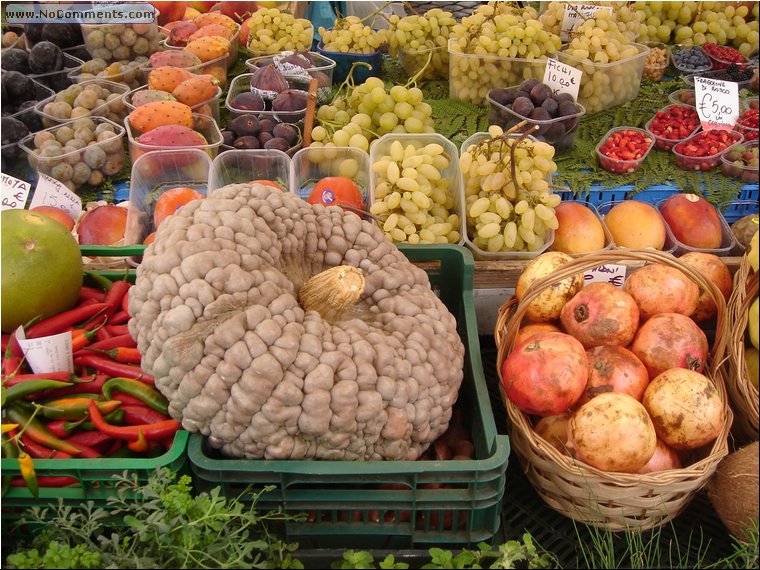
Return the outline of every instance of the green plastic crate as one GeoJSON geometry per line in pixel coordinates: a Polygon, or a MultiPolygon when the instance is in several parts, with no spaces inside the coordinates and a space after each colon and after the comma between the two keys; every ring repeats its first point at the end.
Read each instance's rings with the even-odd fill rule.
{"type": "Polygon", "coordinates": [[[280,509],[289,514],[307,513],[306,522],[287,521],[275,529],[289,541],[297,541],[301,548],[410,548],[437,544],[464,545],[492,539],[499,529],[510,447],[508,437],[497,433],[482,366],[472,292],[474,265],[471,253],[463,247],[451,245],[417,246],[399,247],[411,261],[423,262],[433,287],[457,320],[459,333],[466,347],[464,378],[457,405],[462,410],[475,448],[475,460],[350,462],[303,460],[250,460],[225,458],[205,444],[205,438],[197,434],[191,434],[188,444],[189,465],[197,490],[207,490],[219,485],[228,498],[273,484],[274,490],[261,496],[257,506],[263,511],[280,509]],[[399,484],[399,489],[381,489],[380,484],[399,484]]]}

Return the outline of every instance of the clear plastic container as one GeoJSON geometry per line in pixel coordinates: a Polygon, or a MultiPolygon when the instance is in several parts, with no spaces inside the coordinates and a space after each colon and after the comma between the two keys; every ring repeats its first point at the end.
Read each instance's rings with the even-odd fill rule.
{"type": "Polygon", "coordinates": [[[586,112],[590,114],[623,104],[633,100],[638,96],[644,66],[650,50],[645,44],[632,43],[638,50],[638,54],[615,62],[605,64],[593,63],[587,59],[579,59],[567,53],[560,51],[557,55],[558,60],[579,69],[583,72],[577,101],[585,107],[586,112]]]}
{"type": "Polygon", "coordinates": [[[219,148],[222,143],[222,136],[216,121],[209,116],[193,113],[193,129],[205,137],[206,144],[201,145],[165,147],[140,143],[138,139],[144,133],[132,128],[128,116],[124,121],[129,143],[130,157],[133,163],[143,154],[152,151],[157,151],[170,150],[178,148],[196,148],[205,151],[212,159],[217,155],[219,148]]]}
{"type": "MultiPolygon", "coordinates": [[[[97,85],[108,90],[112,94],[117,94],[119,97],[91,109],[87,116],[96,117],[101,116],[115,122],[122,122],[128,113],[127,107],[124,103],[124,97],[129,91],[128,85],[117,83],[103,79],[91,79],[77,84],[84,88],[89,85],[97,85]]],[[[37,113],[42,117],[43,126],[50,127],[73,119],[67,118],[58,118],[50,114],[44,110],[47,103],[55,102],[56,94],[45,100],[39,102],[34,108],[37,113]]]]}
{"type": "Polygon", "coordinates": [[[275,183],[284,191],[291,191],[291,158],[284,152],[277,150],[244,150],[232,149],[218,154],[212,162],[209,178],[208,192],[230,184],[246,183],[254,181],[269,181],[275,183]]]}
{"type": "MultiPolygon", "coordinates": [[[[32,95],[29,100],[40,102],[54,97],[55,93],[54,91],[44,85],[33,80],[34,93],[32,95]]],[[[36,105],[27,108],[18,110],[15,112],[5,116],[11,117],[26,123],[27,122],[22,119],[30,113],[37,116],[39,115],[35,109],[36,105]]]]}
{"type": "Polygon", "coordinates": [[[308,199],[315,184],[320,180],[326,177],[340,176],[352,179],[360,189],[365,211],[369,209],[370,201],[370,170],[371,158],[368,153],[360,149],[352,147],[307,147],[298,151],[293,155],[291,165],[291,190],[304,200],[308,199]]]}
{"type": "Polygon", "coordinates": [[[139,56],[131,61],[112,62],[102,71],[96,74],[84,72],[88,62],[86,61],[81,69],[75,70],[69,74],[69,78],[75,83],[80,83],[92,79],[102,79],[125,84],[131,89],[135,89],[147,83],[147,74],[144,68],[149,59],[144,56],[139,56]]]}
{"type": "MultiPolygon", "coordinates": [[[[266,46],[256,34],[250,34],[248,40],[248,44],[245,49],[252,57],[256,57],[276,54],[282,51],[281,42],[282,38],[276,35],[268,37],[273,41],[266,46]]],[[[314,28],[310,21],[300,18],[295,20],[305,26],[303,37],[294,38],[291,30],[288,30],[287,42],[292,46],[294,39],[296,42],[295,49],[298,51],[305,51],[311,48],[314,42],[314,28]]]]}
{"type": "Polygon", "coordinates": [[[747,111],[753,108],[752,105],[754,102],[754,108],[757,113],[757,97],[747,98],[741,101],[740,102],[740,116],[735,125],[734,128],[742,134],[744,138],[744,141],[757,141],[759,137],[760,129],[742,124],[739,121],[747,111]]]}
{"type": "Polygon", "coordinates": [[[685,75],[708,71],[713,68],[709,56],[701,46],[688,46],[684,44],[676,44],[671,47],[671,62],[674,69],[680,74],[685,75]],[[685,49],[693,49],[700,52],[704,55],[705,65],[701,67],[690,67],[678,62],[677,55],[680,51],[685,49]]]}
{"type": "Polygon", "coordinates": [[[478,55],[462,53],[455,48],[454,38],[449,38],[448,46],[449,62],[449,98],[461,100],[480,106],[486,106],[488,93],[491,89],[511,85],[519,85],[523,80],[532,78],[542,80],[548,56],[555,58],[555,54],[548,54],[537,59],[529,59],[502,57],[495,55],[478,55]]]}
{"type": "Polygon", "coordinates": [[[666,106],[658,110],[656,114],[645,124],[645,129],[654,139],[654,147],[659,150],[665,151],[669,151],[677,144],[683,141],[697,133],[701,129],[701,125],[698,120],[695,107],[677,103],[666,106]],[[679,138],[669,138],[661,134],[655,133],[652,129],[652,125],[658,113],[666,112],[673,107],[681,107],[690,109],[694,114],[696,120],[694,129],[685,137],[679,138]]]}
{"type": "MultiPolygon", "coordinates": [[[[473,252],[473,256],[478,260],[520,260],[531,259],[548,250],[551,246],[554,240],[554,230],[548,230],[546,234],[543,246],[539,249],[535,251],[513,251],[491,252],[484,250],[473,243],[470,233],[472,227],[467,210],[467,188],[463,172],[462,174],[462,186],[463,190],[461,194],[463,219],[463,231],[464,244],[473,252]]],[[[492,137],[486,132],[477,132],[464,141],[460,148],[460,153],[464,153],[470,147],[492,137]]],[[[535,141],[536,139],[529,135],[525,139],[535,141]]],[[[551,185],[551,175],[547,175],[547,180],[551,185]]],[[[520,135],[510,135],[510,138],[515,138],[520,135]]]]}
{"type": "Polygon", "coordinates": [[[725,69],[734,64],[740,69],[745,69],[747,66],[747,61],[746,57],[742,56],[742,62],[726,60],[720,57],[709,51],[705,50],[709,57],[712,65],[712,69],[719,70],[725,69]]]}
{"type": "MultiPolygon", "coordinates": [[[[715,69],[711,70],[682,76],[682,81],[691,88],[694,88],[695,81],[695,77],[700,77],[716,79],[721,79],[723,75],[727,71],[720,69],[715,69]]],[[[737,81],[739,90],[744,89],[748,89],[751,83],[752,77],[751,72],[748,71],[748,76],[747,80],[737,81]]]]}
{"type": "Polygon", "coordinates": [[[81,24],[82,33],[86,49],[92,58],[99,58],[108,62],[123,60],[129,60],[140,55],[148,56],[152,53],[159,50],[161,38],[158,27],[157,14],[152,23],[115,23],[81,24]]]}
{"type": "Polygon", "coordinates": [[[719,165],[721,161],[721,156],[730,148],[734,145],[743,141],[743,136],[737,130],[728,131],[735,140],[732,144],[716,153],[703,156],[689,156],[681,153],[685,146],[696,137],[698,137],[709,131],[700,131],[688,138],[672,147],[672,151],[676,158],[676,164],[681,168],[685,170],[703,171],[711,169],[719,165]]]}
{"type": "MultiPolygon", "coordinates": [[[[450,194],[452,206],[448,211],[449,216],[454,215],[458,217],[458,226],[451,229],[458,232],[459,238],[455,243],[462,246],[465,242],[464,189],[461,173],[459,169],[459,153],[456,145],[442,135],[435,133],[426,134],[388,133],[376,140],[370,147],[370,164],[374,165],[385,156],[389,156],[392,144],[397,141],[401,143],[406,150],[409,144],[419,149],[431,144],[440,145],[443,149],[443,154],[448,160],[448,166],[440,172],[442,181],[448,181],[448,186],[444,187],[446,192],[450,194]]],[[[370,174],[370,185],[369,208],[378,200],[375,195],[379,177],[373,170],[370,174]]],[[[387,216],[383,215],[377,218],[378,223],[381,227],[387,216]]],[[[394,208],[393,213],[403,214],[406,210],[399,208],[394,208]]],[[[419,224],[415,224],[417,231],[416,236],[423,232],[419,224]]],[[[386,238],[392,238],[386,230],[386,238]]],[[[405,240],[400,243],[411,243],[405,240]]],[[[401,194],[404,190],[397,189],[401,194]]],[[[394,242],[399,243],[395,238],[394,242]]]]}
{"type": "MultiPolygon", "coordinates": [[[[757,216],[759,209],[757,199],[737,199],[721,203],[718,207],[727,223],[731,225],[748,215],[752,215],[757,216]]],[[[731,255],[738,256],[743,256],[746,250],[734,233],[735,245],[731,255]]]]}
{"type": "MultiPolygon", "coordinates": [[[[250,92],[250,78],[254,75],[249,73],[236,76],[232,81],[229,88],[225,102],[225,107],[230,111],[232,118],[236,117],[243,114],[256,114],[259,118],[267,117],[287,123],[296,123],[304,119],[306,112],[306,105],[302,110],[290,111],[274,111],[270,110],[256,111],[245,109],[235,105],[235,97],[242,93],[250,92]]],[[[304,93],[308,99],[308,93],[304,92],[304,93]]]]}
{"type": "Polygon", "coordinates": [[[153,216],[157,201],[169,189],[182,187],[191,188],[206,197],[211,161],[209,155],[201,149],[172,149],[142,154],[132,165],[130,180],[129,201],[125,235],[125,244],[142,244],[155,229],[153,216]]]}
{"type": "MultiPolygon", "coordinates": [[[[757,184],[759,180],[759,171],[758,166],[737,165],[730,161],[727,156],[730,152],[726,151],[721,156],[721,162],[722,172],[727,176],[734,178],[740,179],[745,182],[757,184]]],[[[758,139],[748,141],[746,140],[740,144],[749,149],[758,148],[758,139]]]]}
{"type": "Polygon", "coordinates": [[[673,92],[668,97],[669,101],[673,103],[685,105],[696,108],[695,92],[693,88],[688,89],[680,89],[673,92]]]}
{"type": "Polygon", "coordinates": [[[63,67],[61,70],[40,74],[28,74],[29,77],[56,92],[63,90],[75,82],[70,78],[70,74],[79,72],[84,64],[84,61],[67,53],[63,53],[63,67]]]}
{"type": "MultiPolygon", "coordinates": [[[[672,240],[674,247],[672,253],[677,256],[690,252],[699,252],[708,253],[719,256],[730,256],[736,245],[736,239],[729,225],[720,210],[716,208],[721,227],[721,242],[719,248],[700,248],[687,245],[682,242],[674,235],[666,219],[666,225],[670,239],[672,240]]],[[[662,200],[656,204],[658,211],[660,211],[665,200],[662,200]]]]}
{"type": "MultiPolygon", "coordinates": [[[[197,104],[191,107],[193,113],[210,116],[219,124],[220,118],[220,102],[222,93],[222,89],[217,86],[217,92],[215,96],[207,100],[197,104]]],[[[134,110],[134,106],[132,103],[132,97],[136,92],[143,91],[148,89],[147,85],[130,91],[124,95],[124,103],[129,111],[134,110]]]]}
{"type": "MultiPolygon", "coordinates": [[[[665,240],[661,251],[669,253],[673,253],[676,248],[675,238],[673,237],[668,225],[655,205],[651,204],[646,204],[649,206],[655,211],[662,221],[663,226],[665,229],[665,240]]],[[[597,209],[599,214],[605,222],[605,227],[609,228],[606,224],[606,218],[612,208],[619,204],[630,201],[631,200],[615,200],[600,204],[597,209]]],[[[613,249],[629,249],[619,245],[615,241],[611,230],[610,232],[613,238],[613,249]]]]}
{"type": "MultiPolygon", "coordinates": [[[[185,68],[195,74],[211,74],[218,82],[218,86],[224,90],[227,88],[228,82],[227,78],[226,56],[227,55],[185,68]]],[[[153,69],[152,63],[148,62],[141,68],[145,75],[147,82],[149,74],[153,69]]]]}
{"type": "MultiPolygon", "coordinates": [[[[225,57],[225,63],[227,71],[233,66],[237,60],[238,52],[240,25],[236,23],[237,27],[236,30],[230,40],[230,48],[227,55],[225,57]]],[[[161,45],[164,49],[179,50],[183,49],[185,46],[175,46],[169,43],[169,38],[162,40],[161,45]]]]}
{"type": "Polygon", "coordinates": [[[661,81],[670,63],[671,53],[670,46],[661,42],[653,41],[641,42],[650,48],[650,53],[645,62],[643,71],[642,78],[654,81],[661,81]],[[653,61],[655,50],[661,50],[663,56],[660,62],[653,61]]]}
{"type": "MultiPolygon", "coordinates": [[[[336,62],[320,53],[309,51],[308,55],[313,63],[312,67],[303,68],[311,77],[318,79],[318,103],[325,103],[330,101],[333,82],[333,74],[336,67],[336,62]]],[[[281,52],[277,54],[248,58],[245,63],[251,74],[261,66],[273,63],[281,58],[294,53],[295,52],[281,52]]],[[[290,88],[308,91],[310,80],[300,75],[282,72],[290,88]]]]}
{"type": "MultiPolygon", "coordinates": [[[[499,126],[506,130],[523,121],[527,121],[526,129],[535,126],[541,127],[532,135],[537,139],[553,145],[558,152],[572,147],[574,143],[581,117],[585,114],[585,109],[580,103],[575,103],[576,113],[562,117],[546,120],[536,120],[525,117],[516,113],[511,109],[493,100],[489,91],[487,98],[489,106],[489,124],[499,126]]],[[[518,87],[510,87],[507,89],[515,89],[518,87]]]]}
{"type": "MultiPolygon", "coordinates": [[[[30,166],[34,169],[65,183],[75,190],[86,184],[97,186],[106,178],[118,175],[123,169],[125,164],[124,139],[125,129],[118,124],[101,117],[91,117],[96,129],[101,125],[109,125],[115,135],[99,142],[53,156],[40,156],[34,144],[35,134],[30,134],[18,143],[21,149],[26,153],[30,166]]],[[[73,120],[52,127],[39,132],[49,132],[56,135],[59,130],[65,127],[73,127],[77,120],[73,120]]]]}
{"type": "Polygon", "coordinates": [[[398,59],[401,66],[409,77],[413,77],[425,67],[425,71],[419,76],[418,80],[425,80],[448,79],[450,70],[449,61],[450,60],[448,49],[444,46],[436,47],[423,47],[416,49],[409,47],[399,47],[398,52],[398,59]]]}
{"type": "Polygon", "coordinates": [[[596,152],[599,163],[602,168],[610,172],[620,174],[633,172],[639,168],[646,158],[654,146],[655,140],[652,134],[643,129],[626,126],[612,128],[600,141],[596,147],[596,152]],[[604,145],[614,134],[623,131],[632,131],[641,134],[650,141],[648,147],[641,157],[629,160],[619,159],[605,155],[601,150],[604,145]]]}
{"type": "Polygon", "coordinates": [[[355,67],[352,76],[356,85],[364,82],[368,77],[380,77],[382,69],[382,57],[383,51],[380,49],[375,52],[369,54],[349,53],[336,52],[324,49],[321,40],[315,49],[323,56],[330,59],[336,63],[333,74],[333,82],[339,84],[345,80],[351,70],[354,63],[360,62],[369,64],[371,68],[361,65],[355,67]]]}

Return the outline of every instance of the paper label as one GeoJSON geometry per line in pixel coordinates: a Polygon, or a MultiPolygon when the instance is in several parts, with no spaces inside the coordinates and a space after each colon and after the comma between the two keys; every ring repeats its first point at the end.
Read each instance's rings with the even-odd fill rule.
{"type": "Polygon", "coordinates": [[[584,273],[584,284],[587,285],[594,282],[602,282],[611,284],[617,287],[621,287],[625,284],[626,269],[626,265],[610,264],[607,264],[596,267],[584,273]]]}
{"type": "Polygon", "coordinates": [[[547,84],[555,95],[561,93],[569,93],[576,101],[582,76],[582,71],[553,59],[548,58],[543,79],[543,83],[547,84]]]}
{"type": "Polygon", "coordinates": [[[61,182],[43,173],[39,173],[39,179],[30,205],[30,209],[40,205],[49,205],[66,211],[74,220],[78,219],[82,211],[82,205],[81,198],[73,192],[61,182]]]}
{"type": "Polygon", "coordinates": [[[612,8],[608,7],[591,4],[576,4],[566,3],[564,15],[562,22],[560,36],[562,42],[566,42],[570,40],[570,33],[582,24],[587,18],[593,18],[598,11],[605,11],[612,12],[612,8]]]}
{"type": "Polygon", "coordinates": [[[0,206],[0,210],[11,209],[24,209],[31,187],[29,183],[20,180],[12,176],[2,173],[2,201],[0,206]]]}
{"type": "Polygon", "coordinates": [[[697,110],[703,130],[715,129],[722,130],[732,130],[740,116],[738,83],[701,77],[695,77],[695,94],[697,110]]]}
{"type": "Polygon", "coordinates": [[[66,371],[74,373],[72,341],[72,337],[69,331],[55,335],[27,340],[22,327],[19,327],[16,332],[16,337],[28,363],[35,374],[41,374],[59,371],[66,371]]]}

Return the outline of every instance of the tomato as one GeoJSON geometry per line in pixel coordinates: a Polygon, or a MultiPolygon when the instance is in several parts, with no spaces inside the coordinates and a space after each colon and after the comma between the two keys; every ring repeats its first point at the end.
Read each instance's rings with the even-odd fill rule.
{"type": "Polygon", "coordinates": [[[336,176],[337,177],[325,177],[318,181],[313,188],[308,199],[309,204],[322,204],[326,206],[334,205],[347,206],[347,210],[351,211],[356,210],[365,210],[364,204],[361,191],[355,182],[348,178],[336,176]]]}

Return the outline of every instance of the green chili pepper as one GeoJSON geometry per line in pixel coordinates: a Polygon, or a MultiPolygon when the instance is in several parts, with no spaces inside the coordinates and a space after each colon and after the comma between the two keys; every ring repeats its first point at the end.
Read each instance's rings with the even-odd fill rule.
{"type": "Polygon", "coordinates": [[[49,448],[59,450],[75,456],[80,453],[81,450],[72,444],[55,436],[46,428],[42,422],[32,417],[27,408],[21,406],[18,401],[7,406],[5,410],[8,419],[14,423],[19,424],[21,430],[31,439],[49,448]]]}
{"type": "Polygon", "coordinates": [[[110,289],[114,282],[102,275],[98,273],[86,271],[85,270],[84,275],[99,288],[106,292],[110,289]]]}
{"type": "Polygon", "coordinates": [[[116,377],[108,380],[103,384],[102,392],[107,400],[116,399],[111,395],[115,391],[122,392],[139,400],[152,409],[163,414],[165,416],[169,417],[168,408],[168,401],[163,395],[154,388],[138,380],[121,377],[116,377]]]}
{"type": "MultiPolygon", "coordinates": [[[[84,431],[91,431],[97,429],[91,420],[80,420],[76,421],[70,421],[64,422],[64,431],[72,431],[77,428],[84,431]]],[[[122,423],[125,414],[124,410],[118,408],[104,417],[104,418],[109,424],[118,425],[122,423]]]]}
{"type": "Polygon", "coordinates": [[[45,379],[30,380],[14,385],[6,390],[5,395],[5,401],[10,402],[35,393],[48,389],[62,388],[72,386],[74,383],[45,379]]]}
{"type": "MultiPolygon", "coordinates": [[[[66,397],[49,401],[44,403],[41,411],[43,416],[48,419],[78,420],[87,417],[89,402],[94,398],[83,397],[80,395],[76,397],[66,397]]],[[[96,404],[101,413],[108,414],[117,409],[122,403],[115,400],[101,402],[99,400],[96,404]]]]}

